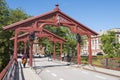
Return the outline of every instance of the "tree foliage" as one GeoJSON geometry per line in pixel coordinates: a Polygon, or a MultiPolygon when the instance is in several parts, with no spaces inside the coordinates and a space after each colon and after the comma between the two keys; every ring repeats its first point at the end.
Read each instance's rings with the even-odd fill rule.
{"type": "MultiPolygon", "coordinates": [[[[60,26],[57,28],[56,28],[53,26],[48,25],[44,27],[46,28],[44,29],[46,29],[61,37],[65,39],[67,41],[63,43],[63,51],[64,53],[68,53],[72,55],[74,54],[72,53],[76,53],[76,49],[75,51],[77,43],[76,36],[76,34],[72,34],[69,29],[70,28],[68,28],[64,26],[60,26]]],[[[60,53],[60,44],[56,44],[56,49],[57,53],[60,53]]]]}
{"type": "Polygon", "coordinates": [[[30,16],[26,14],[23,10],[16,8],[18,9],[13,10],[8,7],[6,2],[4,1],[6,0],[0,0],[0,46],[1,44],[0,49],[0,70],[1,72],[2,68],[4,68],[8,62],[9,61],[9,57],[10,53],[11,53],[10,48],[13,48],[13,42],[9,40],[13,35],[13,31],[3,31],[2,28],[3,27],[13,23],[27,18],[30,17],[30,16]]]}
{"type": "Polygon", "coordinates": [[[101,47],[105,54],[107,54],[108,57],[120,57],[120,52],[119,54],[120,48],[120,44],[118,43],[116,35],[114,31],[108,31],[108,33],[107,34],[103,34],[101,37],[102,46],[101,47]]]}

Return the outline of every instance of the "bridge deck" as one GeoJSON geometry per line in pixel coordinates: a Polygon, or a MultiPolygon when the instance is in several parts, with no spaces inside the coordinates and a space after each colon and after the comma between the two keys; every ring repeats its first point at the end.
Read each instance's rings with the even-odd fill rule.
{"type": "Polygon", "coordinates": [[[98,68],[100,70],[98,71],[103,71],[104,73],[108,72],[108,73],[113,74],[119,76],[120,76],[120,71],[110,70],[109,69],[99,68],[91,66],[79,66],[74,64],[68,65],[67,66],[67,62],[55,61],[48,61],[48,59],[46,58],[37,58],[33,59],[33,68],[30,68],[27,63],[26,68],[23,68],[21,63],[21,59],[18,59],[18,71],[16,72],[19,72],[19,76],[15,76],[19,79],[14,79],[16,80],[20,79],[18,80],[74,80],[72,79],[80,80],[84,80],[82,79],[86,80],[90,79],[91,80],[94,78],[96,80],[108,79],[111,80],[119,80],[120,78],[115,76],[106,75],[106,74],[97,73],[98,68]],[[92,71],[92,69],[96,71],[97,72],[87,71],[89,70],[84,70],[84,68],[91,69],[92,71]],[[112,71],[112,73],[110,72],[112,71]],[[81,78],[82,77],[84,78],[81,78]]]}

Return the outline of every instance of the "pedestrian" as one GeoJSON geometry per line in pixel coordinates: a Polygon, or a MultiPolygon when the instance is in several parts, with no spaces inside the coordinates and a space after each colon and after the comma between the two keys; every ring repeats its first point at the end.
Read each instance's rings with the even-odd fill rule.
{"type": "Polygon", "coordinates": [[[70,62],[71,58],[69,54],[68,53],[66,57],[67,59],[67,60],[68,63],[66,64],[70,65],[70,62]]]}
{"type": "Polygon", "coordinates": [[[52,53],[49,53],[48,56],[48,61],[52,61],[51,56],[52,58],[52,53]]]}
{"type": "Polygon", "coordinates": [[[67,57],[67,62],[70,62],[70,55],[68,53],[66,57],[67,57]]]}
{"type": "Polygon", "coordinates": [[[25,68],[27,61],[27,55],[25,54],[23,54],[22,59],[22,63],[24,68],[25,68]]]}
{"type": "Polygon", "coordinates": [[[62,56],[62,61],[64,61],[64,53],[62,53],[61,58],[62,56]]]}

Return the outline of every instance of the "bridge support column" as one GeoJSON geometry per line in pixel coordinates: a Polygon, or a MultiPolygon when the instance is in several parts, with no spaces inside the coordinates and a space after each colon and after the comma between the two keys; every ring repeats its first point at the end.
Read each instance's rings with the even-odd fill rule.
{"type": "Polygon", "coordinates": [[[88,47],[89,56],[88,60],[89,64],[93,65],[92,64],[92,56],[91,43],[91,35],[89,35],[88,38],[88,44],[89,42],[88,47]]]}
{"type": "Polygon", "coordinates": [[[56,43],[54,41],[54,51],[53,55],[54,61],[56,58],[56,44],[55,46],[56,43]]]}
{"type": "Polygon", "coordinates": [[[24,53],[26,53],[26,43],[28,42],[24,41],[24,53]]]}
{"type": "Polygon", "coordinates": [[[18,35],[17,30],[15,30],[15,34],[14,45],[14,58],[17,62],[17,48],[18,44],[17,46],[18,38],[17,40],[18,35]]]}
{"type": "Polygon", "coordinates": [[[78,64],[81,64],[81,60],[80,51],[80,43],[78,41],[77,46],[77,58],[78,64]]]}
{"type": "Polygon", "coordinates": [[[33,56],[32,58],[33,54],[32,56],[33,52],[32,50],[33,48],[33,42],[30,42],[30,52],[29,57],[30,61],[29,59],[30,63],[30,67],[32,67],[32,60],[33,56]]]}
{"type": "Polygon", "coordinates": [[[60,59],[62,62],[62,54],[63,56],[62,49],[62,43],[60,43],[60,59]]]}

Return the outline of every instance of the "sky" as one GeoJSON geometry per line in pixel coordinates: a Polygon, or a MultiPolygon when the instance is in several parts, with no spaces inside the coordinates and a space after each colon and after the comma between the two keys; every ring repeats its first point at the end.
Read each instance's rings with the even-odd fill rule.
{"type": "Polygon", "coordinates": [[[97,32],[100,32],[102,30],[108,30],[114,28],[120,28],[120,0],[6,0],[8,7],[13,8],[11,9],[21,8],[23,10],[28,14],[33,16],[37,16],[47,12],[51,11],[55,8],[55,4],[59,4],[59,7],[61,11],[74,19],[83,24],[89,28],[97,32]]]}

